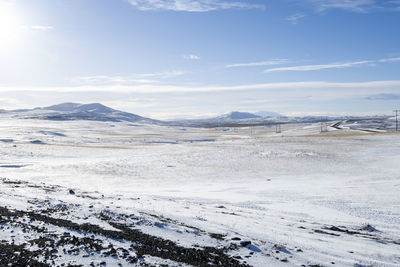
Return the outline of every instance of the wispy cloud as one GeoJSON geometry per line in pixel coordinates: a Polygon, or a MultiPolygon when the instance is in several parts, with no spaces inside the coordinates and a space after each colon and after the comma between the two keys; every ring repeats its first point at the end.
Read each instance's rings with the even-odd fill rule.
{"type": "Polygon", "coordinates": [[[24,25],[20,27],[24,30],[42,31],[44,32],[45,31],[49,31],[54,29],[55,28],[51,26],[37,25],[24,25]]]}
{"type": "Polygon", "coordinates": [[[367,96],[366,99],[371,100],[399,100],[400,98],[400,94],[384,93],[379,93],[381,94],[376,94],[367,96]]]}
{"type": "Polygon", "coordinates": [[[185,54],[184,56],[183,54],[183,58],[189,60],[196,60],[200,59],[200,56],[199,56],[192,54],[185,54]]]}
{"type": "Polygon", "coordinates": [[[378,63],[382,63],[400,61],[400,57],[395,57],[397,58],[388,58],[376,60],[367,60],[351,62],[339,63],[324,64],[316,65],[306,65],[296,66],[286,67],[274,68],[266,69],[265,71],[266,73],[282,71],[310,71],[326,69],[336,69],[347,68],[362,65],[378,63]]]}
{"type": "Polygon", "coordinates": [[[289,16],[285,19],[287,20],[291,23],[294,24],[298,24],[298,22],[299,20],[304,18],[305,16],[306,15],[301,13],[297,13],[295,14],[294,14],[290,16],[289,16]]]}
{"type": "Polygon", "coordinates": [[[118,84],[137,83],[155,83],[159,81],[148,79],[136,79],[127,77],[119,76],[112,76],[98,75],[96,76],[86,76],[75,78],[73,80],[74,82],[86,84],[118,84]]]}
{"type": "Polygon", "coordinates": [[[232,1],[210,0],[125,0],[138,9],[143,11],[160,10],[180,11],[191,12],[205,12],[218,10],[237,9],[264,9],[265,5],[253,4],[246,2],[232,1]]]}
{"type": "Polygon", "coordinates": [[[133,76],[138,77],[143,77],[141,78],[150,77],[163,79],[176,77],[184,75],[186,73],[183,71],[166,71],[164,72],[144,73],[140,74],[133,74],[133,76]]]}
{"type": "Polygon", "coordinates": [[[375,6],[375,1],[373,0],[311,0],[312,3],[316,6],[318,10],[323,11],[327,9],[333,8],[342,9],[360,12],[363,12],[375,6]]]}
{"type": "Polygon", "coordinates": [[[319,11],[324,11],[330,9],[339,9],[358,12],[369,12],[375,10],[400,10],[400,2],[396,0],[308,0],[308,3],[310,3],[319,11]]]}
{"type": "Polygon", "coordinates": [[[272,59],[274,60],[256,62],[244,63],[229,64],[224,67],[230,68],[235,67],[250,67],[265,66],[278,65],[286,63],[288,63],[288,60],[286,59],[272,59]]]}
{"type": "Polygon", "coordinates": [[[338,63],[332,64],[311,65],[306,65],[289,67],[273,68],[265,70],[265,72],[290,71],[309,71],[325,69],[340,68],[345,68],[352,67],[357,65],[361,65],[366,64],[371,62],[369,61],[359,61],[357,62],[338,63]]]}
{"type": "Polygon", "coordinates": [[[216,92],[233,91],[270,90],[275,93],[277,89],[286,89],[292,91],[298,91],[304,94],[303,90],[305,89],[309,90],[340,89],[348,89],[355,88],[362,89],[362,93],[365,94],[369,89],[382,88],[384,87],[397,89],[400,85],[400,80],[388,80],[386,81],[350,82],[328,82],[318,81],[296,82],[267,83],[259,84],[249,84],[234,86],[192,86],[166,85],[154,85],[150,84],[136,85],[107,85],[103,86],[91,85],[74,86],[54,87],[4,87],[0,86],[0,92],[32,91],[55,92],[88,92],[139,93],[160,93],[183,92],[187,93],[202,92],[216,92]]]}
{"type": "Polygon", "coordinates": [[[120,84],[151,84],[160,82],[160,80],[165,79],[172,78],[180,76],[185,73],[181,71],[169,71],[167,72],[144,73],[138,74],[134,74],[126,76],[112,76],[102,75],[86,76],[78,77],[71,80],[74,82],[80,84],[93,84],[97,85],[120,84]]]}
{"type": "Polygon", "coordinates": [[[376,62],[383,63],[387,62],[391,62],[400,61],[400,57],[396,57],[394,58],[389,58],[377,60],[376,62]]]}

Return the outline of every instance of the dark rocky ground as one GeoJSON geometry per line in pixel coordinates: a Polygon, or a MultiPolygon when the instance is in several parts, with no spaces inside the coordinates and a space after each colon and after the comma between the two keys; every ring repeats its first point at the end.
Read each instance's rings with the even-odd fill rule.
{"type": "MultiPolygon", "coordinates": [[[[155,257],[161,260],[167,260],[167,264],[159,264],[158,266],[182,265],[205,266],[249,266],[241,256],[232,256],[228,253],[238,249],[242,246],[238,239],[226,243],[223,235],[204,232],[200,233],[219,241],[224,241],[222,245],[217,247],[205,246],[183,247],[172,241],[144,233],[135,226],[135,222],[141,221],[141,217],[131,214],[99,212],[91,214],[102,222],[106,227],[87,222],[79,223],[70,215],[74,213],[76,205],[66,203],[62,205],[53,205],[48,201],[35,198],[26,200],[31,206],[27,210],[17,209],[3,203],[0,207],[0,230],[1,234],[0,249],[0,266],[123,266],[128,265],[153,266],[145,261],[146,257],[155,257]]],[[[23,187],[39,190],[54,194],[60,190],[67,191],[67,194],[82,198],[97,199],[95,197],[83,194],[78,195],[72,190],[61,189],[55,186],[36,185],[24,182],[1,179],[2,183],[17,189],[23,187]]],[[[152,214],[156,225],[172,221],[152,214]]]]}
{"type": "Polygon", "coordinates": [[[213,247],[191,248],[185,248],[178,245],[171,241],[145,234],[122,223],[116,223],[111,221],[111,219],[103,215],[104,220],[107,220],[111,226],[119,230],[106,230],[96,225],[88,223],[82,224],[78,224],[68,220],[54,218],[50,216],[29,211],[11,210],[5,207],[0,207],[1,228],[13,226],[16,226],[24,232],[29,232],[34,231],[40,234],[39,238],[28,240],[21,245],[16,245],[12,243],[3,242],[0,246],[0,253],[8,255],[0,260],[0,263],[17,265],[50,266],[56,263],[54,260],[58,258],[59,253],[67,254],[80,255],[83,257],[89,257],[95,254],[99,254],[105,257],[111,257],[127,263],[138,263],[140,258],[149,255],[164,259],[168,259],[180,263],[198,266],[248,266],[247,264],[239,262],[238,260],[227,255],[227,251],[238,247],[234,244],[228,248],[219,249],[213,247]],[[50,232],[44,227],[34,227],[29,223],[33,221],[42,222],[46,224],[63,228],[85,234],[85,238],[79,238],[67,232],[60,234],[50,232]],[[95,237],[102,236],[108,239],[121,240],[131,243],[129,249],[112,245],[108,245],[102,240],[95,237]],[[37,250],[29,250],[26,248],[36,244],[37,250]],[[39,263],[38,258],[44,259],[39,263]]]}

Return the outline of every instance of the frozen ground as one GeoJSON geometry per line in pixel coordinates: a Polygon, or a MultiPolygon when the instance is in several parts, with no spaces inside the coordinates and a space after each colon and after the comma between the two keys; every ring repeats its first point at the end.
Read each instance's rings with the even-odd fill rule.
{"type": "Polygon", "coordinates": [[[143,125],[139,124],[80,121],[13,120],[5,117],[0,120],[0,241],[1,264],[28,259],[30,264],[103,265],[186,266],[190,265],[263,266],[400,266],[400,135],[386,132],[376,133],[344,127],[340,129],[329,127],[329,133],[319,133],[320,125],[283,125],[281,135],[269,127],[202,129],[143,125]]]}

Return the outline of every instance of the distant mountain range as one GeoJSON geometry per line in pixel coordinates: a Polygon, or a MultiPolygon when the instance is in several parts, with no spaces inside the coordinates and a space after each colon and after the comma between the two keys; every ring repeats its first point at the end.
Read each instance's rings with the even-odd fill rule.
{"type": "Polygon", "coordinates": [[[274,124],[278,121],[288,118],[278,113],[272,112],[264,112],[260,113],[260,115],[252,113],[246,112],[233,111],[233,112],[212,118],[191,120],[181,120],[168,123],[176,125],[207,127],[232,126],[258,125],[265,124],[274,124]],[[263,114],[268,114],[265,116],[261,115],[263,114]]]}
{"type": "Polygon", "coordinates": [[[12,118],[31,119],[58,120],[64,121],[69,120],[113,121],[116,122],[121,121],[162,125],[197,127],[226,127],[241,126],[264,125],[270,125],[280,123],[286,123],[319,122],[322,120],[332,121],[337,120],[349,120],[354,119],[369,120],[379,118],[388,118],[389,116],[353,117],[323,117],[323,119],[319,116],[291,117],[284,116],[278,113],[266,111],[255,113],[242,112],[236,111],[212,118],[205,119],[187,120],[162,121],[144,117],[131,113],[121,111],[110,108],[99,103],[84,104],[74,103],[64,103],[47,107],[30,109],[8,110],[0,110],[0,114],[5,114],[11,116],[12,118]]]}

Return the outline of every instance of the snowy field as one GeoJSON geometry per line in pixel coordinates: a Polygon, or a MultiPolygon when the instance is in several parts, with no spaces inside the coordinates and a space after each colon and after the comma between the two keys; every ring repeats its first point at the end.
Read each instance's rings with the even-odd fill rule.
{"type": "Polygon", "coordinates": [[[122,266],[138,265],[151,266],[400,266],[400,134],[382,132],[374,133],[347,128],[339,129],[328,127],[329,133],[320,133],[320,124],[282,125],[282,133],[275,133],[275,128],[262,127],[205,129],[158,126],[118,122],[19,120],[2,117],[0,121],[0,252],[8,257],[0,259],[2,266],[8,261],[43,265],[122,266]]]}

